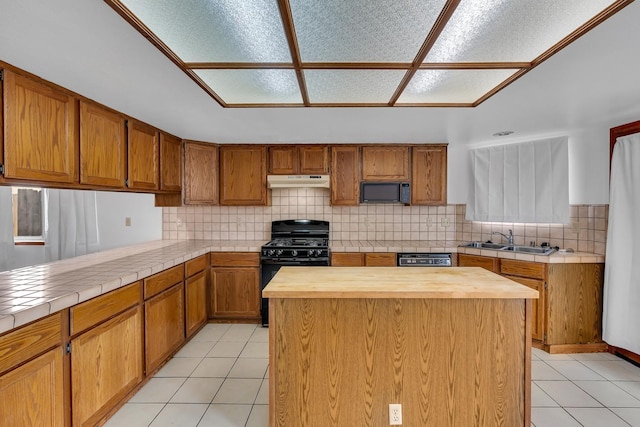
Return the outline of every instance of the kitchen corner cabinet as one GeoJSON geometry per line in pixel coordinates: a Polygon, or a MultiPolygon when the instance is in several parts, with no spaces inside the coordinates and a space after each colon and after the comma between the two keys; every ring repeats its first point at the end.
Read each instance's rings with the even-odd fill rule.
{"type": "Polygon", "coordinates": [[[299,146],[272,146],[268,148],[269,156],[269,173],[278,175],[301,174],[325,174],[329,173],[328,154],[328,147],[324,146],[308,145],[301,145],[299,146]]]}
{"type": "Polygon", "coordinates": [[[75,97],[51,85],[26,77],[5,69],[3,73],[4,129],[4,177],[14,179],[69,184],[78,182],[78,102],[75,97]]]}
{"type": "Polygon", "coordinates": [[[160,173],[160,190],[172,192],[181,192],[182,188],[182,177],[183,155],[182,140],[178,138],[162,132],[160,134],[160,161],[159,165],[160,173]]]}
{"type": "Polygon", "coordinates": [[[72,426],[96,425],[106,414],[144,379],[143,362],[143,318],[141,302],[141,282],[135,283],[77,305],[70,309],[71,359],[72,426]]]}
{"type": "Polygon", "coordinates": [[[208,318],[207,309],[207,282],[209,262],[209,255],[207,254],[185,262],[185,329],[187,338],[191,337],[201,326],[205,324],[208,318]]]}
{"type": "Polygon", "coordinates": [[[65,396],[65,373],[62,343],[62,311],[0,336],[0,404],[1,424],[8,426],[28,425],[33,426],[60,426],[67,425],[69,411],[65,396]]]}
{"type": "Polygon", "coordinates": [[[224,145],[219,147],[220,179],[220,205],[235,206],[268,206],[268,199],[266,183],[267,167],[267,151],[266,146],[248,146],[224,145]]]}
{"type": "Polygon", "coordinates": [[[360,154],[358,146],[333,146],[331,149],[331,175],[330,179],[331,185],[331,193],[330,197],[331,205],[338,206],[357,206],[359,203],[360,154]]]}
{"type": "Polygon", "coordinates": [[[260,318],[260,282],[259,253],[223,252],[213,252],[211,256],[211,302],[210,311],[212,319],[232,321],[247,321],[258,322],[260,318]]]}
{"type": "Polygon", "coordinates": [[[411,205],[446,205],[447,201],[447,145],[430,145],[412,146],[412,153],[411,196],[411,205]]]}
{"type": "Polygon", "coordinates": [[[182,264],[144,279],[145,359],[145,372],[148,376],[179,347],[185,341],[184,312],[184,266],[182,264]]]}
{"type": "Polygon", "coordinates": [[[218,205],[218,146],[213,144],[186,141],[184,146],[185,156],[184,205],[218,205]]]}
{"type": "Polygon", "coordinates": [[[158,130],[150,126],[132,119],[127,121],[128,139],[128,188],[132,190],[152,191],[159,189],[159,134],[158,130]]]}
{"type": "Polygon", "coordinates": [[[405,146],[364,146],[362,149],[362,181],[408,181],[410,177],[409,162],[409,147],[405,146]]]}
{"type": "Polygon", "coordinates": [[[103,187],[124,188],[126,175],[126,133],[125,118],[118,113],[111,111],[91,102],[82,100],[80,104],[80,183],[103,187]]]}

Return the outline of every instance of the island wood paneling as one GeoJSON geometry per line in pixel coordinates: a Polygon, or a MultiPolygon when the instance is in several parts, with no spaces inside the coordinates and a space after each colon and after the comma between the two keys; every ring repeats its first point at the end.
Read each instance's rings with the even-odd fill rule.
{"type": "Polygon", "coordinates": [[[270,426],[388,426],[388,404],[402,403],[404,426],[529,426],[528,400],[530,396],[530,337],[526,319],[527,301],[517,299],[339,299],[270,298],[270,327],[270,426]]]}

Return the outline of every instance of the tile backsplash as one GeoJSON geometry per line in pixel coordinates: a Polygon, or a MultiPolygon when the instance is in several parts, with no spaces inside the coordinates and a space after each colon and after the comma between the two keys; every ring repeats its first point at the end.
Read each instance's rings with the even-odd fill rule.
{"type": "Polygon", "coordinates": [[[267,207],[239,207],[205,206],[163,208],[163,239],[265,240],[269,239],[271,221],[285,219],[314,219],[330,221],[330,240],[372,241],[389,240],[452,241],[491,240],[498,241],[502,237],[490,234],[494,231],[506,232],[512,228],[516,244],[523,244],[548,242],[553,246],[568,247],[576,250],[604,254],[606,238],[608,205],[571,205],[571,223],[564,225],[550,224],[519,224],[471,222],[464,219],[466,205],[428,206],[412,206],[375,204],[352,207],[333,207],[329,205],[329,189],[301,188],[297,189],[272,189],[272,205],[267,207]]]}

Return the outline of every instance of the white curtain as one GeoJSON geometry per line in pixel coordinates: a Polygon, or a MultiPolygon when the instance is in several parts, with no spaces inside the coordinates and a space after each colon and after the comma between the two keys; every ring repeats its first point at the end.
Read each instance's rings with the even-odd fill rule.
{"type": "Polygon", "coordinates": [[[603,309],[603,338],[608,344],[626,349],[635,353],[640,354],[640,279],[640,134],[634,134],[617,139],[612,157],[610,185],[609,220],[607,238],[603,309]]]}
{"type": "Polygon", "coordinates": [[[471,164],[471,179],[466,210],[466,219],[473,221],[512,222],[525,223],[569,223],[568,168],[568,137],[558,137],[544,140],[470,150],[471,164]]]}
{"type": "Polygon", "coordinates": [[[52,261],[86,254],[99,251],[100,245],[95,191],[81,191],[46,189],[45,194],[45,203],[48,214],[45,229],[45,252],[47,261],[52,261]]]}

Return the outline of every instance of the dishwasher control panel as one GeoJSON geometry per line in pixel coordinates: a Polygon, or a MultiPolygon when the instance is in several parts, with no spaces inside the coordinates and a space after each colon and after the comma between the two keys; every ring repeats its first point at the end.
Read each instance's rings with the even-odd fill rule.
{"type": "Polygon", "coordinates": [[[451,258],[451,253],[397,253],[397,266],[402,267],[451,267],[452,263],[451,258]]]}

